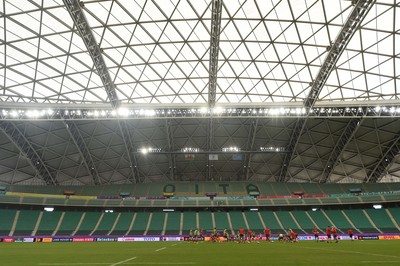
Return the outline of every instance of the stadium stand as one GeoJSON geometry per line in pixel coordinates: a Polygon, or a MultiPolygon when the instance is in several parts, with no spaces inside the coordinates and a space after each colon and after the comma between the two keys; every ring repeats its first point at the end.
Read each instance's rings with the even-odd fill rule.
{"type": "Polygon", "coordinates": [[[135,213],[129,212],[121,212],[119,216],[119,218],[112,232],[110,233],[113,235],[126,235],[132,223],[134,216],[135,213]]]}
{"type": "Polygon", "coordinates": [[[42,216],[38,229],[35,234],[37,235],[46,236],[51,236],[56,229],[57,226],[60,220],[62,214],[63,213],[58,211],[48,212],[46,212],[46,211],[42,213],[42,216]]]}
{"type": "Polygon", "coordinates": [[[354,226],[350,224],[350,222],[344,215],[341,210],[325,210],[325,212],[326,214],[333,223],[328,223],[324,228],[328,226],[329,225],[333,225],[337,227],[339,231],[341,231],[345,232],[349,229],[353,229],[356,233],[356,230],[359,228],[354,228],[354,226]]]}
{"type": "Polygon", "coordinates": [[[327,218],[324,214],[322,210],[318,209],[319,210],[308,212],[307,210],[307,212],[315,223],[320,229],[324,231],[326,227],[331,225],[332,224],[327,218]]]}
{"type": "Polygon", "coordinates": [[[94,232],[93,231],[92,235],[107,235],[111,230],[118,216],[118,213],[112,212],[104,212],[101,219],[98,225],[94,232]]]}
{"type": "Polygon", "coordinates": [[[231,226],[228,221],[227,214],[229,214],[225,211],[216,211],[218,212],[214,212],[215,225],[217,228],[218,229],[225,229],[223,228],[231,229],[231,226]]]}
{"type": "Polygon", "coordinates": [[[183,221],[182,230],[184,235],[188,235],[190,230],[190,229],[194,229],[197,228],[197,223],[196,219],[197,213],[192,211],[185,211],[183,214],[183,221]]]}
{"type": "Polygon", "coordinates": [[[150,213],[146,212],[137,212],[136,215],[133,225],[131,229],[127,234],[136,235],[144,235],[145,232],[147,228],[147,226],[149,219],[150,213]]]}
{"type": "Polygon", "coordinates": [[[364,233],[375,233],[379,232],[375,228],[370,222],[362,210],[358,209],[352,209],[350,210],[343,210],[343,211],[351,221],[359,230],[360,231],[364,233]]]}
{"type": "MultiPolygon", "coordinates": [[[[239,211],[230,211],[229,213],[231,221],[233,231],[237,232],[239,228],[247,228],[246,222],[245,221],[243,217],[243,212],[239,211]]],[[[250,228],[254,228],[252,227],[249,225],[250,228]]],[[[256,229],[255,227],[254,229],[256,229]]]]}
{"type": "Polygon", "coordinates": [[[151,217],[149,217],[150,223],[148,228],[146,228],[147,230],[148,231],[144,233],[147,235],[161,235],[164,227],[166,213],[158,211],[153,211],[151,217]]]}
{"type": "Polygon", "coordinates": [[[249,227],[257,232],[259,231],[262,233],[265,228],[264,227],[262,223],[259,215],[258,212],[254,211],[245,211],[244,213],[249,226],[249,227]]]}
{"type": "Polygon", "coordinates": [[[100,218],[101,217],[102,217],[104,213],[100,212],[89,211],[84,213],[83,214],[83,220],[81,220],[77,227],[77,229],[74,234],[75,235],[91,235],[92,231],[95,230],[100,218]]]}
{"type": "Polygon", "coordinates": [[[276,215],[281,223],[283,227],[283,228],[287,229],[289,228],[295,231],[299,232],[301,229],[296,223],[293,219],[288,211],[275,211],[276,215]]]}
{"type": "Polygon", "coordinates": [[[300,211],[294,210],[296,211],[291,211],[291,212],[293,216],[296,220],[300,226],[305,232],[310,233],[312,232],[310,231],[314,228],[314,224],[313,223],[307,215],[305,211],[300,211]]]}
{"type": "Polygon", "coordinates": [[[76,229],[79,223],[84,212],[76,211],[66,211],[62,220],[59,228],[55,234],[56,235],[72,235],[73,233],[76,229]]]}
{"type": "Polygon", "coordinates": [[[175,212],[170,212],[166,213],[167,221],[165,230],[163,234],[164,235],[178,235],[180,234],[181,222],[181,212],[177,211],[173,211],[175,212]]]}
{"type": "Polygon", "coordinates": [[[38,220],[39,214],[41,212],[34,210],[24,210],[19,212],[18,221],[17,221],[13,235],[18,236],[28,236],[33,235],[36,224],[38,220]]]}
{"type": "Polygon", "coordinates": [[[365,210],[371,219],[378,228],[383,232],[389,233],[398,231],[398,230],[388,215],[385,209],[367,209],[365,210]]]}
{"type": "Polygon", "coordinates": [[[13,225],[17,211],[13,209],[0,209],[0,235],[4,236],[8,236],[13,225]]]}
{"type": "Polygon", "coordinates": [[[198,212],[199,218],[199,227],[205,229],[210,230],[214,227],[213,224],[212,217],[210,212],[198,212]]]}
{"type": "Polygon", "coordinates": [[[279,223],[274,215],[274,213],[270,211],[260,211],[260,213],[265,225],[271,229],[271,231],[275,232],[278,231],[283,231],[284,229],[279,223]]]}

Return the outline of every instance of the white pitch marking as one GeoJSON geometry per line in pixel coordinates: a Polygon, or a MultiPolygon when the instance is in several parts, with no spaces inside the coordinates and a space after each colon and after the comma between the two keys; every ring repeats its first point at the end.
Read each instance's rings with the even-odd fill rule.
{"type": "Polygon", "coordinates": [[[166,247],[161,248],[154,251],[156,252],[166,249],[166,247]]]}
{"type": "MultiPolygon", "coordinates": [[[[369,255],[383,257],[396,258],[400,259],[400,257],[399,256],[389,255],[382,254],[370,253],[360,252],[354,251],[340,250],[324,248],[318,248],[306,247],[302,247],[300,248],[311,249],[317,250],[330,251],[336,252],[349,253],[354,254],[369,255]]],[[[301,246],[296,246],[299,247],[301,246]]]]}
{"type": "Polygon", "coordinates": [[[90,263],[78,262],[76,263],[39,263],[36,265],[51,266],[56,266],[73,265],[108,265],[111,263],[90,263]]]}
{"type": "Polygon", "coordinates": [[[400,265],[400,261],[361,261],[359,262],[367,264],[371,263],[375,264],[376,263],[380,264],[389,263],[399,263],[400,265]]]}
{"type": "Polygon", "coordinates": [[[118,262],[110,265],[111,266],[113,266],[125,263],[126,262],[136,259],[136,257],[132,257],[132,258],[127,259],[123,261],[118,262]]]}

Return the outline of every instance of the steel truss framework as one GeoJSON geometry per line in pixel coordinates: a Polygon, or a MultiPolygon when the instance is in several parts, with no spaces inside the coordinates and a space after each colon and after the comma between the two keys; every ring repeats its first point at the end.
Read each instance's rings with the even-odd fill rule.
{"type": "Polygon", "coordinates": [[[27,1],[25,5],[17,5],[12,0],[5,0],[0,7],[0,24],[3,30],[0,39],[0,118],[2,122],[0,137],[0,183],[27,184],[94,184],[149,182],[177,180],[187,181],[206,180],[239,180],[301,182],[378,182],[384,179],[399,180],[400,174],[398,121],[400,114],[399,92],[400,76],[398,1],[377,0],[341,1],[243,1],[228,3],[221,1],[167,1],[83,0],[27,1]],[[141,149],[159,151],[142,154],[141,149]]]}

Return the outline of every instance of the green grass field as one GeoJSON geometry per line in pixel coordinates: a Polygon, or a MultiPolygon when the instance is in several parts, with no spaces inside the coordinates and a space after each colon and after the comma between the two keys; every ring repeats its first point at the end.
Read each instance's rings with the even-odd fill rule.
{"type": "Polygon", "coordinates": [[[303,241],[296,243],[252,243],[248,244],[226,243],[213,243],[165,242],[147,242],[77,243],[0,243],[0,265],[40,265],[44,266],[81,265],[107,265],[111,266],[122,265],[228,265],[349,265],[400,265],[400,241],[345,241],[338,243],[332,243],[303,241]]]}

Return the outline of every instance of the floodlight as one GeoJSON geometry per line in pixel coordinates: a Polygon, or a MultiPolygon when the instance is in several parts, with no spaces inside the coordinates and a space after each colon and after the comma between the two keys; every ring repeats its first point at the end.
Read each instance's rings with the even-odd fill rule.
{"type": "Polygon", "coordinates": [[[163,209],[163,212],[173,212],[176,210],[172,209],[163,209]]]}
{"type": "Polygon", "coordinates": [[[44,211],[49,212],[53,212],[54,211],[54,207],[44,207],[44,211]]]}
{"type": "Polygon", "coordinates": [[[382,205],[380,204],[374,204],[373,207],[375,209],[382,209],[382,205]]]}
{"type": "Polygon", "coordinates": [[[317,208],[312,208],[313,213],[314,212],[318,210],[317,208]]]}
{"type": "Polygon", "coordinates": [[[250,208],[250,211],[258,211],[258,208],[250,208]]]}
{"type": "Polygon", "coordinates": [[[106,208],[105,213],[113,213],[113,210],[109,209],[107,209],[106,208]]]}

